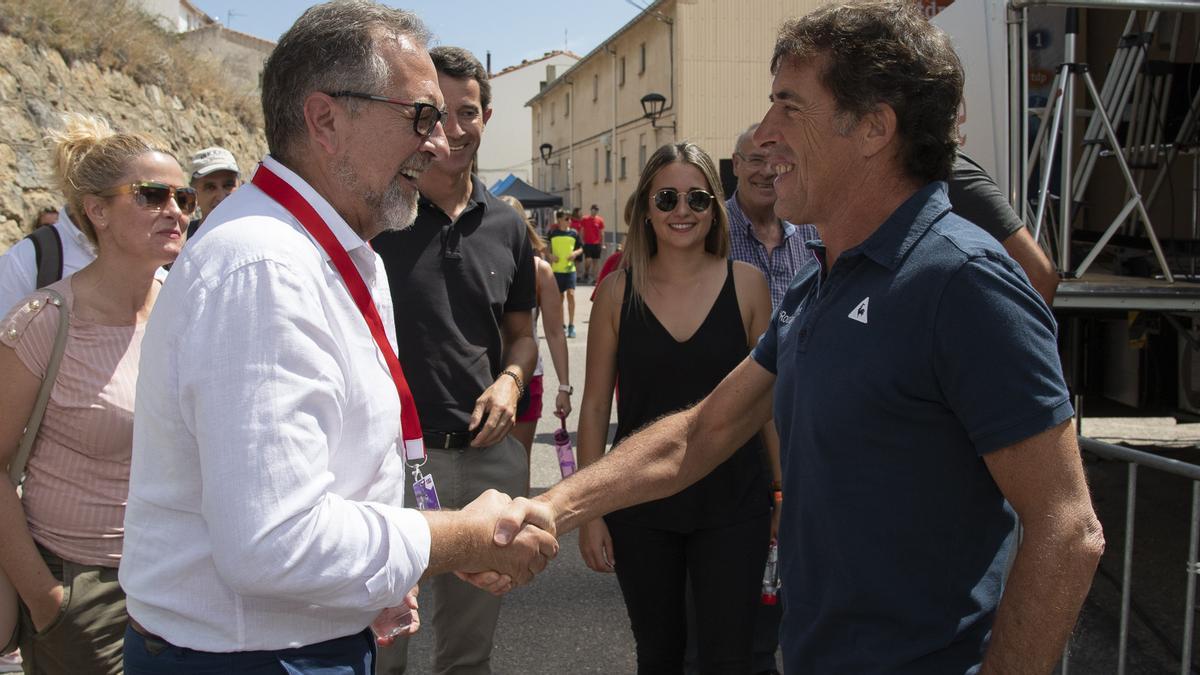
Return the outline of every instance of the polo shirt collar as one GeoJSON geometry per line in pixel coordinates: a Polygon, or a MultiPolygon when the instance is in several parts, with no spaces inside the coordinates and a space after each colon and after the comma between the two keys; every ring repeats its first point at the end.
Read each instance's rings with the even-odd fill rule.
{"type": "Polygon", "coordinates": [[[864,255],[889,270],[895,270],[912,247],[929,229],[939,219],[951,208],[947,192],[947,183],[940,181],[935,181],[921,188],[896,209],[872,235],[850,251],[864,255]]]}
{"type": "MultiPolygon", "coordinates": [[[[487,203],[487,199],[490,194],[484,184],[476,175],[471,174],[472,189],[467,204],[463,211],[463,215],[477,206],[486,210],[487,203]]],[[[419,195],[418,208],[432,208],[440,210],[439,207],[422,193],[419,195]]]]}
{"type": "MultiPolygon", "coordinates": [[[[731,227],[738,227],[744,229],[748,235],[753,236],[753,227],[751,222],[745,214],[737,200],[737,190],[733,194],[726,202],[726,207],[729,217],[731,227]]],[[[778,219],[781,226],[782,238],[786,240],[796,233],[797,228],[794,224],[782,219],[778,219]]]]}
{"type": "MultiPolygon", "coordinates": [[[[347,252],[367,246],[366,242],[353,230],[327,200],[298,175],[269,155],[262,160],[264,166],[295,189],[313,208],[325,222],[338,241],[347,252]]],[[[317,247],[326,261],[331,260],[329,255],[319,243],[317,247]]]]}

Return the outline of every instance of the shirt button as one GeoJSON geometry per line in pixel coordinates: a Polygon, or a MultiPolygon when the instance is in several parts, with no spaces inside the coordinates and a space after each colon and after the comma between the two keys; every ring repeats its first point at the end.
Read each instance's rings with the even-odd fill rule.
{"type": "Polygon", "coordinates": [[[6,337],[10,339],[14,339],[18,336],[18,331],[14,328],[9,328],[5,333],[6,337]]]}
{"type": "Polygon", "coordinates": [[[31,300],[28,304],[29,309],[36,311],[41,308],[42,304],[41,300],[34,299],[36,300],[31,300]]]}

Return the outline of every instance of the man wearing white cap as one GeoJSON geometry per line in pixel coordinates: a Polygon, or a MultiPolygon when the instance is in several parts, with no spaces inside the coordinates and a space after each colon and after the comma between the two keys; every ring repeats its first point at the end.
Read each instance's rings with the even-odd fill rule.
{"type": "Polygon", "coordinates": [[[191,187],[197,191],[197,206],[201,215],[190,222],[187,234],[190,239],[211,211],[223,200],[237,189],[240,184],[240,171],[233,154],[225,148],[214,146],[196,152],[190,157],[191,187]]]}

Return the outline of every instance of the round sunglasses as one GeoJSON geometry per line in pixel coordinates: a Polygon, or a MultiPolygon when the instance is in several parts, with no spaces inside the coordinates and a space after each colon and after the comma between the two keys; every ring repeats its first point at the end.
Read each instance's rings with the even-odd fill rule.
{"type": "MultiPolygon", "coordinates": [[[[707,191],[698,188],[687,191],[685,199],[688,206],[693,212],[703,212],[710,208],[715,196],[707,191]]],[[[672,212],[679,204],[680,192],[672,188],[666,188],[655,193],[653,199],[655,207],[662,212],[672,212]]]]}
{"type": "Polygon", "coordinates": [[[181,212],[186,215],[192,214],[196,206],[197,198],[196,191],[190,187],[176,187],[152,181],[144,181],[115,187],[96,194],[103,197],[108,197],[120,194],[132,194],[135,202],[142,207],[160,210],[166,206],[168,200],[174,199],[181,212]]]}

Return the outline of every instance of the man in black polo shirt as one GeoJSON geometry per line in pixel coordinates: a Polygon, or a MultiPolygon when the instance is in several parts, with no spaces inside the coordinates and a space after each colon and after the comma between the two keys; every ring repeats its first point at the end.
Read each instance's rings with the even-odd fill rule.
{"type": "MultiPolygon", "coordinates": [[[[461,48],[439,47],[430,51],[449,113],[443,122],[450,150],[448,158],[434,163],[421,177],[417,219],[410,229],[381,235],[372,242],[385,263],[395,307],[399,356],[419,410],[428,460],[421,470],[434,478],[441,507],[461,508],[490,487],[510,495],[525,493],[528,463],[522,444],[509,435],[515,420],[517,402],[537,361],[531,310],[536,305],[532,253],[523,221],[515,211],[488,192],[482,182],[471,174],[472,162],[490,113],[490,91],[486,71],[475,57],[461,48]]],[[[501,601],[449,574],[430,581],[433,593],[422,597],[424,608],[431,608],[435,641],[433,673],[490,673],[490,654],[501,601]]],[[[380,650],[377,673],[385,674],[405,672],[407,644],[399,644],[380,650]]],[[[406,480],[409,500],[412,496],[410,481],[406,480]]]]}

